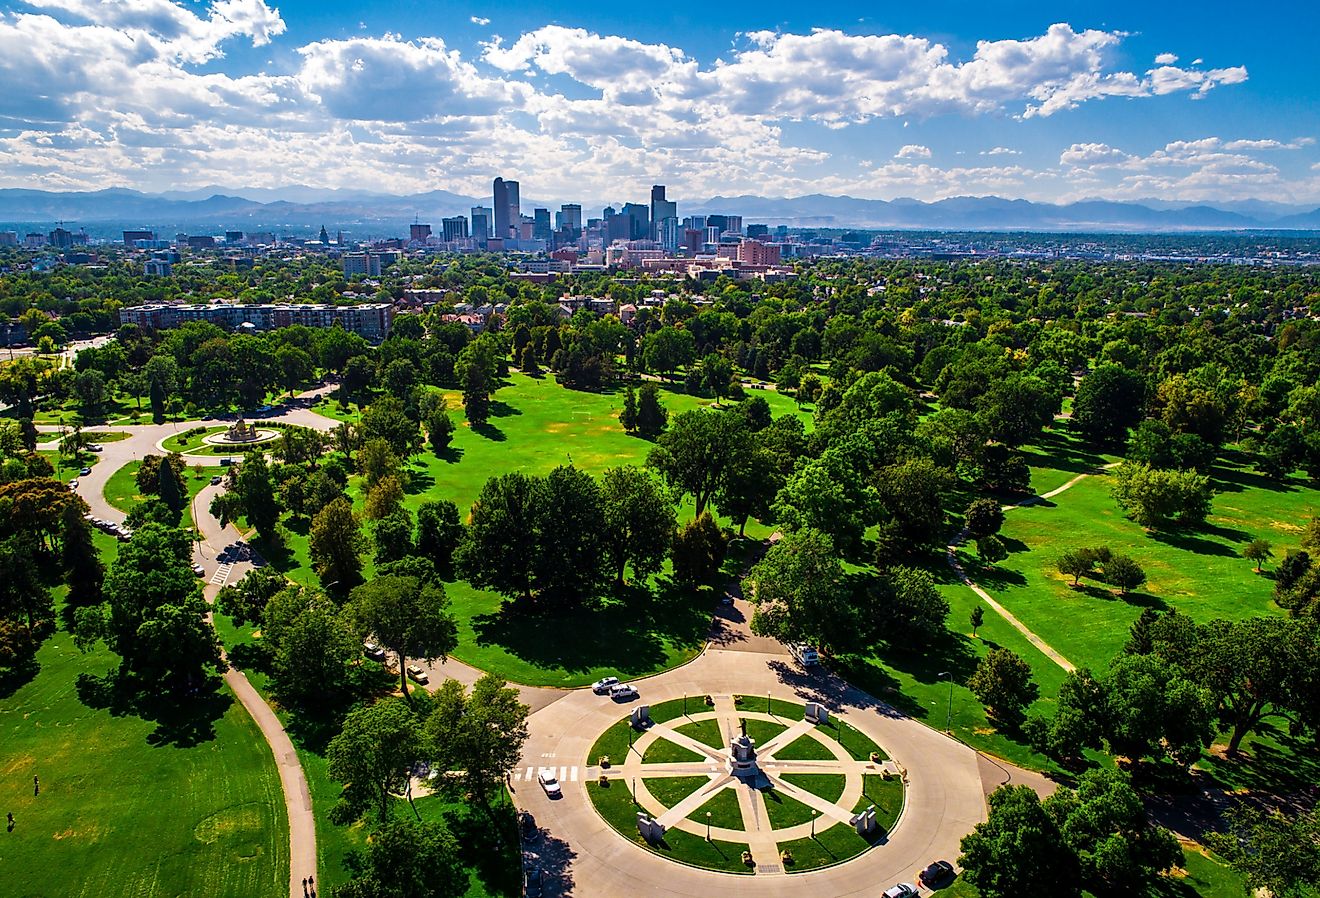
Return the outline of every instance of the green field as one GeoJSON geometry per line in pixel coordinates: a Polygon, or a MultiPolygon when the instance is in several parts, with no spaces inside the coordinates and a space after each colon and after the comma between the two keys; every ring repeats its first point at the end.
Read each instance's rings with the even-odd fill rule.
{"type": "Polygon", "coordinates": [[[678,732],[713,748],[725,748],[723,735],[720,729],[718,720],[711,719],[686,723],[674,728],[678,732]]]}
{"type": "Polygon", "coordinates": [[[182,431],[165,439],[162,444],[167,451],[174,452],[187,452],[200,448],[205,445],[204,440],[207,436],[223,432],[228,429],[228,425],[218,425],[199,428],[204,432],[198,434],[182,431]]]}
{"type": "Polygon", "coordinates": [[[34,679],[0,700],[0,812],[15,814],[15,830],[0,836],[0,880],[7,895],[55,897],[77,895],[172,898],[179,895],[248,896],[283,894],[289,878],[288,836],[283,797],[273,758],[250,717],[225,688],[191,700],[181,712],[171,699],[168,708],[133,710],[122,706],[100,679],[118,660],[102,647],[83,655],[61,631],[49,639],[38,654],[39,671],[34,679]],[[33,797],[32,775],[40,775],[41,795],[33,797]]]}
{"type": "Polygon", "coordinates": [[[688,819],[703,824],[707,823],[706,813],[710,814],[709,822],[711,826],[737,830],[742,830],[744,825],[736,791],[737,787],[720,789],[705,803],[688,815],[688,819]]]}
{"type": "Polygon", "coordinates": [[[636,829],[636,812],[641,809],[635,804],[626,785],[621,780],[611,779],[605,787],[594,781],[587,783],[587,791],[593,804],[604,820],[622,836],[641,845],[654,853],[693,865],[734,873],[750,874],[753,870],[742,863],[741,856],[748,846],[744,843],[733,843],[716,840],[708,842],[703,838],[672,827],[666,834],[664,842],[658,845],[651,845],[641,838],[636,829]]]}
{"type": "MultiPolygon", "coordinates": [[[[103,491],[106,501],[115,508],[127,513],[147,497],[139,492],[136,483],[136,474],[141,465],[141,461],[132,461],[113,473],[107,481],[103,491]]],[[[190,464],[185,471],[184,480],[188,494],[189,504],[184,508],[180,527],[192,528],[192,499],[209,484],[210,477],[225,470],[214,466],[202,467],[190,464]]]]}

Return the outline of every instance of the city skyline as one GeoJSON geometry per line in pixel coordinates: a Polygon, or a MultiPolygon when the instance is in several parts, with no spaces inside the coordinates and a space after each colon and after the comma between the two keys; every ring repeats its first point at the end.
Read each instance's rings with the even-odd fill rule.
{"type": "Polygon", "coordinates": [[[357,188],[392,194],[438,189],[485,195],[491,169],[551,197],[642,197],[649,184],[664,183],[681,196],[842,194],[875,199],[992,195],[1055,202],[1077,199],[1320,202],[1320,113],[1312,102],[1318,64],[1304,46],[1319,14],[1298,8],[1284,28],[1212,3],[1191,16],[1131,3],[1106,4],[1103,16],[1076,2],[1006,9],[886,10],[879,21],[861,7],[804,11],[790,6],[730,7],[699,17],[668,10],[637,24],[621,10],[584,12],[549,24],[537,9],[483,10],[462,5],[441,24],[405,4],[334,4],[225,0],[186,6],[165,0],[112,4],[86,0],[0,1],[0,75],[11,88],[0,100],[0,186],[82,190],[118,186],[154,191],[209,186],[357,188]]]}

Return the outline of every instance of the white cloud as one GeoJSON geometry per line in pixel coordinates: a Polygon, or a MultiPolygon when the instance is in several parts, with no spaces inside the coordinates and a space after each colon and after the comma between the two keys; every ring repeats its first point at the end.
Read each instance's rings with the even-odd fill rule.
{"type": "Polygon", "coordinates": [[[930,149],[926,146],[914,144],[909,144],[901,147],[894,158],[901,159],[930,158],[932,154],[930,149]]]}
{"type": "Polygon", "coordinates": [[[997,146],[987,150],[981,151],[980,155],[990,156],[1013,155],[1021,155],[1021,151],[1007,147],[1001,146],[997,146]]]}
{"type": "Polygon", "coordinates": [[[1314,138],[1304,137],[1285,142],[1274,139],[1241,139],[1230,141],[1224,144],[1224,149],[1232,151],[1243,150],[1276,149],[1295,150],[1315,144],[1314,138]]]}
{"type": "Polygon", "coordinates": [[[491,20],[487,17],[483,17],[472,15],[469,20],[474,24],[481,26],[485,26],[490,24],[491,20]]]}
{"type": "Polygon", "coordinates": [[[1175,64],[1179,58],[1176,54],[1165,52],[1157,55],[1154,59],[1155,64],[1163,66],[1175,64]]]}

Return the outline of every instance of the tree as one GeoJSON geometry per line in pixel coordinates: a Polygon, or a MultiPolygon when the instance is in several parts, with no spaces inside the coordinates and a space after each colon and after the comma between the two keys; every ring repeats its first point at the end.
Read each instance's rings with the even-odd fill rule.
{"type": "Polygon", "coordinates": [[[191,568],[191,545],[186,532],[148,523],[137,529],[131,541],[123,544],[109,568],[103,586],[108,612],[100,633],[122,660],[121,671],[139,678],[145,687],[178,689],[199,683],[207,669],[219,672],[226,670],[217,636],[207,617],[207,608],[200,585],[191,568]]]}
{"type": "Polygon", "coordinates": [[[77,504],[67,503],[61,512],[61,565],[65,581],[68,586],[67,602],[75,606],[91,606],[101,602],[105,566],[93,541],[91,528],[77,504]]]}
{"type": "Polygon", "coordinates": [[[369,490],[382,480],[391,477],[397,478],[401,470],[400,459],[385,440],[377,438],[363,442],[358,452],[357,468],[364,478],[364,484],[369,490]]]}
{"type": "Polygon", "coordinates": [[[899,566],[890,569],[877,579],[869,591],[866,606],[869,610],[876,638],[884,639],[893,645],[932,644],[943,636],[950,605],[936,587],[933,579],[927,571],[915,568],[899,566]]]}
{"type": "Polygon", "coordinates": [[[74,379],[74,388],[84,417],[93,417],[99,414],[106,399],[107,389],[105,375],[97,369],[88,369],[77,373],[74,379]]]}
{"type": "Polygon", "coordinates": [[[413,519],[406,508],[400,507],[376,519],[372,528],[372,538],[375,545],[375,560],[378,566],[415,554],[413,519]]]}
{"type": "Polygon", "coordinates": [[[463,403],[466,416],[473,427],[480,427],[486,425],[490,412],[491,375],[484,366],[468,356],[468,349],[461,354],[457,371],[463,394],[463,403]]]}
{"type": "Polygon", "coordinates": [[[478,589],[492,589],[505,595],[531,601],[534,566],[538,544],[537,522],[542,486],[540,479],[516,472],[488,479],[471,509],[468,539],[460,548],[456,559],[459,571],[478,589]]]}
{"type": "Polygon", "coordinates": [[[724,561],[727,545],[724,535],[712,516],[707,512],[695,518],[676,533],[672,541],[671,556],[674,578],[679,583],[692,587],[708,583],[714,579],[724,561]]]}
{"type": "MultiPolygon", "coordinates": [[[[279,639],[270,640],[272,649],[271,668],[274,689],[282,704],[306,709],[336,707],[347,696],[353,665],[360,659],[361,641],[340,607],[332,600],[316,592],[293,587],[286,590],[297,596],[298,609],[278,630],[279,639]]],[[[267,640],[271,631],[264,630],[267,640]]]]}
{"type": "Polygon", "coordinates": [[[280,438],[273,448],[274,454],[287,464],[307,464],[318,460],[326,449],[327,435],[311,428],[291,425],[283,428],[280,438]]]}
{"type": "Polygon", "coordinates": [[[1118,555],[1112,557],[1102,565],[1102,576],[1105,581],[1118,587],[1121,595],[1125,596],[1132,590],[1146,582],[1146,574],[1139,564],[1130,557],[1118,555]]]}
{"type": "Polygon", "coordinates": [[[987,567],[991,566],[1007,558],[1008,552],[1002,540],[992,534],[987,536],[977,539],[976,544],[977,555],[982,564],[987,567]]]}
{"type": "Polygon", "coordinates": [[[660,570],[667,555],[676,525],[676,513],[674,504],[661,484],[644,469],[635,467],[615,467],[604,471],[601,483],[601,502],[603,518],[603,547],[618,586],[623,586],[627,567],[631,564],[634,578],[643,580],[660,570]]]}
{"type": "Polygon", "coordinates": [[[679,368],[692,362],[696,356],[696,346],[694,336],[688,331],[669,326],[665,326],[646,335],[641,344],[643,361],[646,370],[658,372],[667,378],[672,378],[673,373],[679,368]]]}
{"type": "Polygon", "coordinates": [[[403,792],[414,766],[425,759],[425,746],[420,724],[408,702],[387,698],[350,712],[345,719],[341,732],[331,740],[327,748],[328,772],[332,778],[345,784],[338,803],[332,810],[332,819],[341,826],[372,814],[382,822],[390,816],[391,795],[403,792]]]}
{"type": "Polygon", "coordinates": [[[967,686],[987,708],[997,722],[1011,728],[1019,726],[1024,718],[1025,708],[1038,697],[1039,691],[1032,678],[1032,671],[1028,663],[1009,649],[993,647],[979,662],[967,686]]]}
{"type": "Polygon", "coordinates": [[[1081,577],[1091,574],[1095,566],[1095,561],[1092,556],[1081,550],[1072,550],[1062,554],[1056,561],[1056,568],[1062,574],[1073,577],[1073,587],[1079,586],[1081,577]]]}
{"type": "Polygon", "coordinates": [[[335,898],[459,898],[468,890],[470,877],[457,842],[445,826],[434,823],[428,824],[403,818],[384,821],[367,842],[365,853],[354,851],[344,861],[353,874],[349,882],[334,889],[335,898]]]}
{"type": "Polygon", "coordinates": [[[350,596],[351,612],[363,634],[370,635],[397,654],[402,694],[411,701],[407,685],[406,666],[409,658],[419,658],[431,662],[444,659],[457,645],[457,625],[449,609],[449,602],[442,585],[438,583],[422,583],[410,576],[387,575],[376,578],[354,588],[350,596]]]}
{"type": "Polygon", "coordinates": [[[384,396],[371,403],[363,414],[360,427],[365,440],[381,439],[388,445],[396,457],[405,460],[420,449],[422,438],[416,421],[409,417],[401,400],[393,396],[384,396]]]}
{"type": "Polygon", "coordinates": [[[1273,556],[1271,542],[1262,538],[1255,538],[1248,543],[1242,551],[1244,558],[1255,563],[1255,569],[1257,573],[1261,572],[1264,561],[1273,556]]]}
{"type": "Polygon", "coordinates": [[[528,736],[527,718],[531,709],[520,701],[518,691],[494,674],[485,674],[474,683],[468,695],[460,682],[448,679],[437,692],[433,708],[425,723],[425,732],[436,754],[434,766],[444,770],[459,771],[464,790],[489,812],[492,797],[500,792],[505,779],[520,763],[523,746],[528,736]]]}
{"type": "Polygon", "coordinates": [[[998,533],[1004,522],[1004,513],[1001,504],[994,499],[984,498],[978,498],[969,505],[965,513],[965,525],[968,532],[975,540],[998,533]]]}
{"type": "Polygon", "coordinates": [[[668,421],[668,413],[660,401],[658,387],[653,383],[643,383],[639,393],[636,422],[636,431],[643,439],[654,440],[666,429],[668,421]]]}
{"type": "Polygon", "coordinates": [[[1076,857],[1069,851],[1059,849],[1064,840],[1056,822],[1042,805],[1038,796],[1029,786],[1002,786],[989,795],[989,818],[961,840],[962,854],[958,861],[964,876],[984,898],[1014,898],[1025,895],[1046,895],[1068,898],[1079,895],[1079,868],[1076,857]]]}
{"type": "Polygon", "coordinates": [[[772,504],[785,481],[778,468],[775,456],[760,444],[759,433],[749,434],[750,443],[739,465],[729,470],[714,500],[717,510],[738,525],[739,537],[743,537],[748,519],[770,520],[772,504]]]}
{"type": "Polygon", "coordinates": [[[765,555],[748,573],[743,582],[744,594],[750,598],[754,606],[751,628],[758,635],[769,636],[785,643],[805,643],[820,646],[852,644],[855,640],[848,637],[856,628],[846,589],[842,588],[843,570],[829,536],[809,527],[788,534],[768,550],[765,555]]]}
{"type": "Polygon", "coordinates": [[[451,445],[456,427],[449,413],[445,399],[437,394],[428,392],[424,396],[436,398],[422,405],[422,419],[428,438],[437,457],[451,445]]]}
{"type": "Polygon", "coordinates": [[[309,554],[317,575],[329,591],[331,584],[338,585],[340,594],[346,592],[361,580],[362,561],[360,557],[365,548],[365,541],[349,500],[345,497],[340,497],[327,504],[312,520],[309,539],[309,554]]]}
{"type": "Polygon", "coordinates": [[[1206,844],[1245,879],[1247,890],[1253,894],[1266,894],[1279,898],[1310,898],[1320,887],[1320,810],[1283,813],[1278,810],[1266,810],[1243,803],[1227,811],[1228,832],[1208,834],[1206,844]]]}
{"type": "Polygon", "coordinates": [[[465,529],[461,523],[458,508],[452,501],[439,500],[425,503],[418,507],[416,549],[418,554],[432,562],[440,579],[451,581],[455,578],[454,555],[465,535],[465,529]]]}
{"type": "Polygon", "coordinates": [[[1143,894],[1160,874],[1182,864],[1185,857],[1176,839],[1167,829],[1149,824],[1142,798],[1133,787],[1129,773],[1115,769],[1097,769],[1083,773],[1076,790],[1060,788],[1043,803],[1045,810],[1054,819],[1062,837],[1062,850],[1071,854],[1077,859],[1083,884],[1092,894],[1143,894]]]}
{"type": "Polygon", "coordinates": [[[1100,364],[1081,380],[1074,401],[1071,422],[1086,440],[1101,446],[1114,446],[1126,441],[1129,430],[1140,422],[1145,405],[1146,384],[1141,375],[1116,364],[1100,364]]]}
{"type": "Polygon", "coordinates": [[[184,480],[185,462],[178,453],[171,453],[165,457],[151,454],[145,455],[135,475],[135,483],[140,494],[147,495],[160,495],[162,480],[167,477],[173,480],[173,492],[177,495],[186,495],[187,491],[184,480]],[[163,475],[161,471],[162,466],[168,472],[163,475]]]}
{"type": "Polygon", "coordinates": [[[299,347],[286,343],[276,350],[274,360],[280,374],[281,382],[291,397],[298,387],[312,377],[314,370],[314,364],[310,354],[299,347]]]}
{"type": "Polygon", "coordinates": [[[976,605],[972,610],[970,614],[969,620],[973,630],[973,637],[977,637],[977,632],[984,621],[984,608],[980,605],[976,605]]]}
{"type": "Polygon", "coordinates": [[[1213,492],[1209,478],[1191,471],[1169,471],[1156,469],[1144,463],[1123,462],[1114,472],[1115,480],[1112,491],[1114,497],[1136,522],[1148,528],[1157,529],[1172,526],[1185,527],[1202,523],[1209,514],[1213,492]]]}
{"type": "Polygon", "coordinates": [[[561,604],[571,604],[593,595],[606,579],[609,570],[604,541],[605,522],[600,487],[590,475],[572,466],[558,466],[546,476],[536,519],[537,543],[534,574],[539,597],[561,604]]]}
{"type": "Polygon", "coordinates": [[[236,626],[242,627],[262,621],[268,604],[275,595],[288,587],[288,580],[279,572],[270,567],[252,569],[238,582],[224,586],[216,596],[216,606],[221,613],[231,618],[236,626]]]}
{"type": "Polygon", "coordinates": [[[638,425],[638,412],[636,391],[630,384],[626,391],[622,410],[619,416],[619,420],[626,433],[636,433],[638,425]]]}
{"type": "Polygon", "coordinates": [[[1209,744],[1214,732],[1214,703],[1210,694],[1196,684],[1174,665],[1152,655],[1120,655],[1114,659],[1102,683],[1105,695],[1104,735],[1112,752],[1136,760],[1144,758],[1169,758],[1184,768],[1195,762],[1204,746],[1209,744]]]}
{"type": "Polygon", "coordinates": [[[835,547],[847,557],[854,557],[860,553],[867,529],[879,519],[879,499],[874,487],[857,474],[858,465],[853,456],[842,448],[829,448],[818,458],[804,460],[787,479],[775,498],[770,515],[783,529],[799,529],[811,527],[829,535],[835,547]]]}
{"type": "Polygon", "coordinates": [[[918,457],[884,467],[877,473],[876,488],[879,504],[889,517],[881,522],[881,531],[877,538],[878,552],[885,556],[909,555],[927,547],[944,544],[945,523],[944,496],[952,486],[953,478],[949,471],[938,466],[928,459],[918,457]]]}
{"type": "Polygon", "coordinates": [[[389,516],[401,510],[405,494],[398,476],[390,475],[381,479],[368,489],[364,505],[364,515],[368,520],[377,521],[389,516]]]}
{"type": "Polygon", "coordinates": [[[657,470],[665,480],[679,495],[693,495],[696,515],[700,516],[725,482],[730,471],[743,463],[749,439],[744,418],[734,413],[723,411],[693,410],[678,415],[648,455],[647,465],[657,470]]]}
{"type": "Polygon", "coordinates": [[[38,553],[35,539],[28,533],[16,533],[0,542],[0,627],[7,631],[21,627],[24,631],[21,640],[3,640],[11,645],[11,653],[19,656],[0,661],[0,665],[11,668],[30,659],[44,637],[54,630],[54,606],[50,592],[38,575],[38,553]]]}
{"type": "Polygon", "coordinates": [[[282,510],[277,496],[272,473],[263,453],[254,451],[246,456],[239,469],[233,491],[239,498],[244,515],[261,536],[268,539],[274,536],[282,510]]]}

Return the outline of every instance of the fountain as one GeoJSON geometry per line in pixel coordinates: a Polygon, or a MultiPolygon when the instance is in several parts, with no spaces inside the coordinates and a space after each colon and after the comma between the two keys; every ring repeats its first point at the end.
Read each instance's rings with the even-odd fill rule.
{"type": "Polygon", "coordinates": [[[278,435],[274,430],[257,429],[240,417],[224,432],[214,434],[204,437],[203,442],[210,445],[227,446],[238,446],[263,442],[274,438],[278,435]]]}

